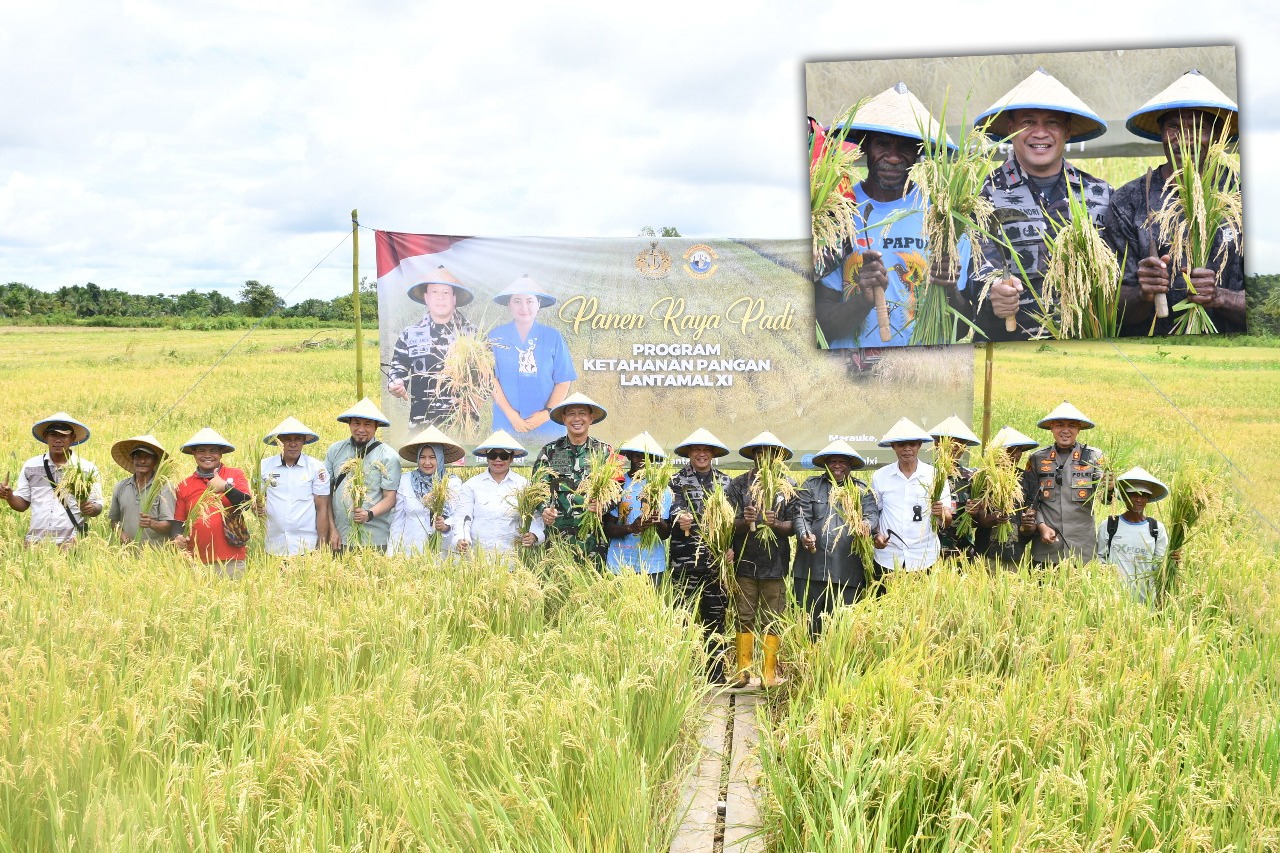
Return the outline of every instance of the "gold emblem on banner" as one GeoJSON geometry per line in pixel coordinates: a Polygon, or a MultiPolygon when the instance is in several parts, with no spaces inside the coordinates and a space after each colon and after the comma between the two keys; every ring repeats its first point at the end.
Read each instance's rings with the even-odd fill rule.
{"type": "Polygon", "coordinates": [[[686,273],[691,277],[697,279],[706,279],[713,275],[719,267],[715,262],[718,258],[718,254],[710,246],[703,244],[698,244],[689,248],[683,255],[685,261],[684,268],[686,273]]]}
{"type": "Polygon", "coordinates": [[[672,264],[672,259],[668,252],[658,246],[657,241],[652,241],[649,248],[640,252],[637,256],[635,262],[635,267],[638,273],[646,278],[657,279],[665,278],[669,274],[672,264]]]}

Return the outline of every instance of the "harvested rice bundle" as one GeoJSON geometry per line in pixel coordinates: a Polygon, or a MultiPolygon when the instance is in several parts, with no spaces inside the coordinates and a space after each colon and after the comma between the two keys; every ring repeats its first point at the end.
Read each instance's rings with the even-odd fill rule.
{"type": "MultiPolygon", "coordinates": [[[[934,459],[934,476],[930,491],[930,501],[931,505],[940,501],[943,491],[950,479],[956,476],[958,469],[958,464],[952,450],[958,443],[950,436],[936,436],[934,459]]],[[[931,527],[935,533],[939,529],[941,522],[939,516],[930,513],[931,527]]]]}
{"type": "MultiPolygon", "coordinates": [[[[971,482],[971,497],[985,512],[1003,518],[992,530],[994,541],[1000,545],[1008,543],[1015,533],[1015,523],[1024,501],[1022,473],[1004,447],[996,444],[989,444],[979,457],[971,482]]],[[[956,526],[958,535],[962,538],[968,538],[974,530],[973,515],[967,512],[962,514],[956,526]]]]}
{"type": "Polygon", "coordinates": [[[139,502],[140,511],[145,514],[149,514],[154,506],[161,489],[167,486],[172,487],[176,486],[176,460],[168,454],[164,454],[156,466],[151,480],[143,490],[139,502]]]}
{"type": "Polygon", "coordinates": [[[1121,268],[1115,254],[1103,238],[1090,216],[1082,194],[1075,194],[1068,183],[1069,220],[1059,225],[1050,245],[1050,256],[1042,284],[1042,294],[1038,296],[1030,289],[1039,309],[1038,320],[1055,339],[1098,339],[1115,337],[1118,331],[1118,321],[1121,268]]]}
{"type": "Polygon", "coordinates": [[[1214,473],[1194,462],[1183,462],[1172,479],[1168,499],[1163,503],[1169,540],[1168,549],[1163,563],[1155,568],[1155,600],[1158,604],[1171,592],[1177,580],[1177,571],[1182,549],[1194,533],[1193,529],[1201,517],[1219,499],[1220,487],[1219,479],[1214,473]]]}
{"type": "Polygon", "coordinates": [[[55,486],[55,494],[58,499],[65,504],[69,500],[78,507],[90,498],[94,486],[99,479],[96,471],[82,467],[79,454],[72,453],[67,463],[60,469],[55,486]]]}
{"type": "MultiPolygon", "coordinates": [[[[354,543],[361,545],[366,534],[362,524],[357,523],[354,518],[354,510],[363,508],[369,494],[363,457],[354,457],[345,461],[338,469],[338,476],[344,478],[343,487],[344,496],[348,503],[352,514],[350,518],[354,543]]],[[[386,477],[388,473],[385,466],[381,461],[372,461],[373,467],[386,477]]]]}
{"type": "MultiPolygon", "coordinates": [[[[1212,250],[1215,237],[1223,226],[1242,234],[1242,205],[1238,164],[1228,151],[1229,129],[1224,127],[1222,133],[1202,151],[1199,132],[1194,133],[1191,139],[1180,138],[1178,144],[1182,151],[1181,162],[1173,170],[1165,185],[1170,200],[1160,210],[1152,214],[1150,224],[1157,231],[1159,244],[1169,246],[1170,270],[1182,275],[1189,295],[1197,295],[1188,270],[1199,268],[1214,268],[1221,275],[1227,247],[1225,240],[1215,257],[1212,250]]],[[[1175,324],[1174,332],[1178,334],[1215,333],[1217,329],[1204,306],[1185,298],[1171,309],[1182,314],[1175,324]]],[[[1156,317],[1168,316],[1167,296],[1160,294],[1156,296],[1156,317]]]]}
{"type": "MultiPolygon", "coordinates": [[[[665,458],[656,458],[652,456],[646,456],[644,464],[637,476],[642,482],[639,496],[641,517],[648,517],[661,511],[664,496],[677,469],[673,461],[665,458]]],[[[659,541],[657,526],[651,526],[644,529],[641,535],[640,546],[646,549],[656,546],[659,541]]]]}
{"type": "Polygon", "coordinates": [[[857,210],[850,193],[856,180],[855,162],[860,156],[859,150],[853,145],[846,147],[853,120],[860,106],[861,102],[844,110],[831,124],[832,132],[823,139],[814,138],[814,146],[821,144],[821,149],[811,159],[810,172],[814,269],[822,269],[828,261],[838,259],[846,246],[853,242],[857,233],[857,210]]]}
{"type": "Polygon", "coordinates": [[[734,572],[729,559],[732,547],[734,526],[736,513],[725,492],[722,484],[717,481],[706,495],[701,512],[697,520],[700,549],[705,549],[711,563],[718,569],[724,589],[730,594],[735,594],[737,589],[734,572]]]}
{"type": "Polygon", "coordinates": [[[423,505],[431,515],[432,529],[428,539],[427,552],[439,552],[442,539],[442,532],[435,528],[434,523],[437,518],[443,517],[449,497],[450,474],[446,471],[441,471],[436,474],[430,488],[422,497],[423,505]]]}
{"type": "MultiPolygon", "coordinates": [[[[771,510],[777,512],[785,503],[797,497],[798,490],[782,453],[771,447],[760,447],[756,453],[756,471],[748,490],[748,500],[760,510],[762,521],[764,512],[771,510]]],[[[766,547],[772,547],[777,541],[777,536],[768,524],[752,523],[751,528],[766,547]]]]}
{"type": "Polygon", "coordinates": [[[468,435],[477,428],[486,403],[491,399],[495,382],[495,357],[487,339],[490,328],[470,333],[460,331],[449,346],[436,381],[438,395],[454,399],[455,407],[448,424],[468,435]]]}
{"type": "Polygon", "coordinates": [[[836,482],[834,478],[828,475],[831,485],[829,501],[835,512],[827,521],[828,525],[837,515],[841,520],[841,528],[851,539],[851,554],[856,554],[861,558],[864,566],[869,568],[874,562],[874,547],[872,539],[872,532],[862,513],[862,498],[863,490],[860,483],[851,475],[846,477],[843,483],[836,482]]]}
{"type": "Polygon", "coordinates": [[[514,501],[514,509],[519,519],[521,536],[530,532],[533,520],[552,499],[552,491],[549,479],[545,476],[540,475],[529,480],[515,492],[514,501]]]}
{"type": "Polygon", "coordinates": [[[587,470],[576,491],[583,499],[585,505],[578,529],[579,536],[584,538],[593,537],[599,540],[604,538],[603,514],[621,498],[623,482],[627,468],[625,458],[611,452],[593,451],[589,454],[587,470]]]}

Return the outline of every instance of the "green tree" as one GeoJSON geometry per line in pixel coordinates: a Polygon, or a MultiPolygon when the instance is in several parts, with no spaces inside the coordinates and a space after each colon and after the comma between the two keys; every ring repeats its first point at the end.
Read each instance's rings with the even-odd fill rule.
{"type": "Polygon", "coordinates": [[[255,280],[246,280],[241,290],[239,306],[244,314],[251,317],[265,317],[283,308],[285,304],[270,285],[263,284],[255,280]]]}

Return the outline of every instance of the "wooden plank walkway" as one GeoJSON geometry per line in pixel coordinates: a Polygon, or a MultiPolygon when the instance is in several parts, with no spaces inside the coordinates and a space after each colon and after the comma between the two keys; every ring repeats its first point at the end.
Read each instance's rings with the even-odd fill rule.
{"type": "Polygon", "coordinates": [[[682,789],[681,806],[684,817],[670,848],[671,853],[763,853],[764,843],[759,833],[758,783],[760,770],[755,749],[757,734],[755,719],[757,697],[753,692],[718,693],[708,700],[699,762],[682,789]]]}

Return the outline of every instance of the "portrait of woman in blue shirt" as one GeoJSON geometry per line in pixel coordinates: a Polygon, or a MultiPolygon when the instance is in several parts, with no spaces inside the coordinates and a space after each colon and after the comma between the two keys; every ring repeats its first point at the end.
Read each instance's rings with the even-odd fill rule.
{"type": "Polygon", "coordinates": [[[497,383],[493,395],[493,429],[510,431],[526,442],[545,443],[565,435],[565,427],[549,419],[550,410],[567,398],[570,383],[578,377],[566,343],[560,331],[535,321],[539,310],[555,304],[557,300],[528,275],[523,275],[494,297],[494,302],[510,309],[512,320],[493,329],[489,337],[494,352],[497,383]]]}

